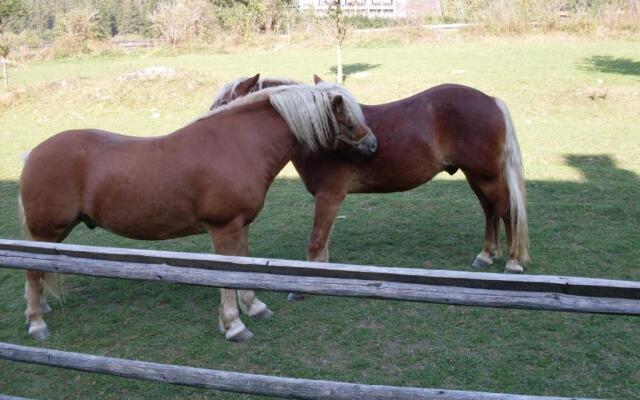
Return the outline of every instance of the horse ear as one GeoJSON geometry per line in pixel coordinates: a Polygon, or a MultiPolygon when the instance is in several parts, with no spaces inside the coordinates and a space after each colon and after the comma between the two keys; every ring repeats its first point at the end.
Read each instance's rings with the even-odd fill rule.
{"type": "Polygon", "coordinates": [[[323,81],[319,76],[314,74],[313,79],[314,79],[314,83],[317,84],[323,81]]]}
{"type": "Polygon", "coordinates": [[[332,110],[333,108],[334,112],[336,111],[343,106],[343,99],[341,95],[337,95],[333,97],[331,101],[332,105],[332,110]]]}
{"type": "Polygon", "coordinates": [[[245,95],[251,92],[251,91],[257,84],[260,78],[260,74],[259,73],[254,76],[245,80],[237,85],[236,90],[240,95],[245,95]]]}
{"type": "Polygon", "coordinates": [[[257,74],[253,77],[249,79],[252,83],[255,86],[258,82],[260,78],[260,73],[257,74]]]}

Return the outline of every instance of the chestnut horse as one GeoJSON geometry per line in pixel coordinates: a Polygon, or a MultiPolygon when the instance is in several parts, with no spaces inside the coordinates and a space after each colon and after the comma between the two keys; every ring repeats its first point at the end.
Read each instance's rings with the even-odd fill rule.
{"type": "MultiPolygon", "coordinates": [[[[315,213],[311,237],[308,249],[308,261],[328,261],[328,240],[337,211],[348,193],[384,193],[410,190],[431,180],[434,176],[443,171],[453,174],[459,169],[464,173],[471,188],[479,199],[486,218],[483,248],[471,265],[478,268],[490,266],[499,253],[498,236],[501,218],[504,222],[508,246],[508,258],[504,271],[511,273],[523,273],[522,263],[528,260],[528,236],[525,185],[520,151],[511,117],[504,102],[472,88],[454,84],[443,84],[404,99],[381,105],[361,105],[367,123],[376,134],[380,149],[368,161],[359,163],[324,152],[311,152],[302,148],[294,155],[292,161],[306,187],[315,198],[315,213]]],[[[291,84],[292,80],[260,79],[259,74],[250,78],[239,78],[225,85],[216,98],[212,107],[223,105],[240,96],[258,91],[262,88],[291,84]]],[[[289,299],[301,298],[291,293],[289,299]]],[[[322,81],[314,76],[316,84],[322,81]]]]}
{"type": "MultiPolygon", "coordinates": [[[[31,240],[61,242],[76,225],[82,222],[92,228],[98,226],[120,235],[136,239],[152,240],[167,239],[208,232],[217,254],[244,256],[248,255],[248,227],[262,208],[267,190],[277,174],[293,156],[304,147],[311,150],[321,148],[328,152],[352,148],[367,157],[376,151],[376,138],[365,124],[359,105],[347,91],[335,85],[320,86],[300,85],[274,88],[245,97],[204,115],[185,127],[165,136],[150,138],[136,138],[98,130],[75,130],[62,132],[41,143],[28,156],[20,180],[20,209],[25,236],[31,240]]],[[[41,314],[49,310],[43,292],[51,275],[28,270],[26,290],[28,331],[35,339],[45,339],[49,332],[41,314]]],[[[247,341],[252,335],[240,319],[235,290],[221,289],[219,328],[228,340],[247,341]]],[[[240,309],[253,318],[269,318],[273,312],[250,291],[238,290],[240,309]]]]}

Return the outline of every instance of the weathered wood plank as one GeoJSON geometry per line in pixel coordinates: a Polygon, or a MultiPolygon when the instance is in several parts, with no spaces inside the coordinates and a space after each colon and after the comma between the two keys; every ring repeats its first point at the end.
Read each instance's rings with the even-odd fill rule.
{"type": "Polygon", "coordinates": [[[240,393],[272,396],[290,399],[325,400],[474,400],[559,400],[567,398],[534,396],[462,391],[358,384],[319,380],[301,379],[231,372],[122,359],[31,347],[0,343],[0,358],[10,360],[78,370],[165,383],[240,393]]]}
{"type": "Polygon", "coordinates": [[[0,400],[31,400],[31,399],[20,397],[12,396],[1,394],[0,395],[0,400]]]}
{"type": "Polygon", "coordinates": [[[0,239],[0,250],[56,255],[65,255],[69,257],[154,264],[163,264],[179,267],[190,267],[222,271],[247,272],[254,272],[298,276],[308,276],[386,281],[394,282],[500,290],[558,293],[579,296],[636,299],[640,299],[640,282],[573,277],[537,275],[509,275],[505,274],[381,267],[258,258],[222,256],[218,255],[99,247],[0,239]]]}
{"type": "Polygon", "coordinates": [[[55,255],[0,251],[0,265],[9,268],[38,270],[48,272],[68,273],[94,276],[164,282],[239,289],[258,289],[289,292],[293,291],[312,294],[388,299],[458,305],[541,310],[612,314],[640,315],[640,300],[578,296],[554,293],[499,290],[429,285],[378,280],[349,279],[308,276],[297,276],[251,272],[222,271],[170,266],[161,264],[148,264],[89,259],[55,255]]]}

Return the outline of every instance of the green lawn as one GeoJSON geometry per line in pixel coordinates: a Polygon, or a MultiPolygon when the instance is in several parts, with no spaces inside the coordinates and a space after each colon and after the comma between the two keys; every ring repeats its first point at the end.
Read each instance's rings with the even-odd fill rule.
{"type": "MultiPolygon", "coordinates": [[[[46,343],[35,343],[24,331],[23,273],[0,269],[0,341],[117,357],[275,375],[369,383],[544,395],[620,398],[640,398],[640,321],[636,318],[458,307],[313,296],[302,302],[288,303],[282,293],[260,293],[276,314],[271,321],[244,320],[255,335],[247,345],[227,343],[216,330],[218,293],[215,289],[70,276],[66,280],[67,296],[47,318],[52,337],[46,343]]],[[[465,83],[504,99],[511,108],[524,158],[528,186],[532,260],[526,267],[529,273],[640,280],[640,47],[638,42],[559,36],[542,36],[517,39],[456,39],[420,46],[346,48],[344,55],[348,87],[364,103],[390,102],[443,82],[465,83]],[[605,86],[607,99],[589,99],[589,87],[605,86]]],[[[0,237],[19,238],[16,210],[17,185],[23,154],[44,139],[61,130],[78,127],[94,127],[139,135],[163,134],[180,127],[205,110],[221,84],[237,76],[257,73],[310,81],[314,73],[330,78],[334,57],[330,49],[287,49],[279,51],[238,54],[195,53],[170,56],[165,52],[31,64],[9,70],[19,100],[0,110],[0,237]],[[117,80],[123,74],[152,64],[176,68],[176,77],[141,82],[117,80]]],[[[382,195],[353,195],[346,200],[336,223],[331,250],[332,261],[376,265],[466,270],[482,243],[484,215],[461,174],[442,176],[411,192],[382,195]]],[[[0,361],[0,393],[36,398],[229,399],[256,398],[0,361]]],[[[264,210],[252,228],[250,252],[253,256],[304,259],[314,203],[289,166],[270,189],[264,210]]],[[[200,252],[210,251],[208,238],[201,236],[163,242],[136,242],[79,227],[67,241],[73,243],[200,252]]],[[[502,271],[503,260],[489,270],[502,271]]]]}

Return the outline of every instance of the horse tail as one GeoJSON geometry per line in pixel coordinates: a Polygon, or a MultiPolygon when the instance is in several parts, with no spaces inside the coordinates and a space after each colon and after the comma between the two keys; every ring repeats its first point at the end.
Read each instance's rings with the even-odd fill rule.
{"type": "MultiPolygon", "coordinates": [[[[62,292],[61,288],[62,284],[61,279],[58,278],[58,274],[48,272],[44,272],[41,282],[45,290],[55,298],[59,300],[62,292]]],[[[23,238],[27,240],[35,240],[28,226],[24,207],[20,192],[18,195],[18,214],[22,231],[23,238]]]]}
{"type": "Polygon", "coordinates": [[[503,175],[509,191],[510,215],[510,220],[512,231],[512,249],[516,251],[514,255],[521,263],[529,259],[529,244],[528,229],[526,209],[526,191],[521,153],[512,119],[507,106],[502,100],[495,98],[496,104],[502,113],[505,124],[506,132],[504,148],[503,166],[503,175]]]}

